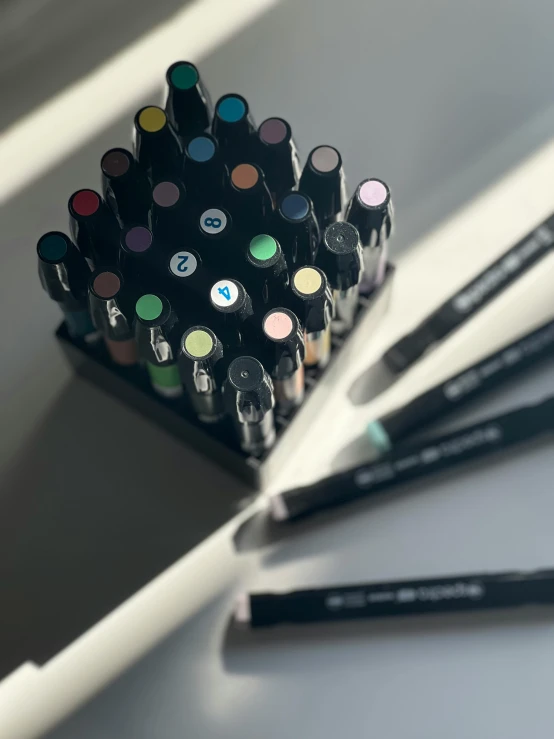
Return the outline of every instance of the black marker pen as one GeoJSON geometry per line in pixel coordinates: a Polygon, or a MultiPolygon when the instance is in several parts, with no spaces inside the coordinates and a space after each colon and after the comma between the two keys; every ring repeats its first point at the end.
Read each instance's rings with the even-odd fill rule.
{"type": "Polygon", "coordinates": [[[244,342],[245,322],[253,315],[252,300],[241,283],[231,279],[224,279],[215,283],[210,290],[210,299],[213,309],[219,313],[222,320],[220,334],[225,349],[240,347],[244,342]]]}
{"type": "Polygon", "coordinates": [[[156,106],[148,106],[139,110],[135,116],[134,123],[134,150],[135,156],[139,163],[146,171],[151,181],[156,182],[180,177],[182,171],[183,159],[181,144],[177,135],[169,121],[164,110],[156,106]]]}
{"type": "Polygon", "coordinates": [[[330,146],[318,146],[310,152],[300,178],[299,189],[311,198],[321,231],[339,218],[347,202],[345,178],[342,166],[342,159],[338,150],[330,146]]]}
{"type": "Polygon", "coordinates": [[[190,139],[185,148],[185,157],[183,175],[183,181],[192,199],[207,207],[211,203],[223,201],[224,194],[228,185],[229,173],[219,148],[217,140],[208,134],[203,134],[190,139]]]}
{"type": "Polygon", "coordinates": [[[272,237],[267,234],[257,234],[250,242],[246,251],[247,268],[245,272],[245,281],[256,306],[261,308],[272,304],[277,305],[285,301],[289,283],[289,277],[286,262],[279,243],[272,237]]]}
{"type": "Polygon", "coordinates": [[[115,215],[96,191],[88,189],[84,189],[74,192],[68,202],[70,232],[74,242],[83,256],[85,257],[91,268],[115,264],[117,260],[119,244],[119,225],[115,215]]]}
{"type": "Polygon", "coordinates": [[[128,279],[136,280],[145,286],[148,282],[152,283],[155,278],[154,272],[156,268],[156,256],[159,260],[159,253],[151,230],[144,225],[133,225],[122,229],[120,236],[120,246],[118,263],[121,270],[128,279]]]}
{"type": "Polygon", "coordinates": [[[202,255],[209,269],[213,271],[215,277],[223,277],[226,273],[235,271],[238,263],[242,262],[241,255],[236,242],[237,238],[231,215],[224,207],[209,207],[200,214],[192,241],[198,245],[198,250],[202,255]]]}
{"type": "Polygon", "coordinates": [[[132,366],[138,361],[137,347],[132,328],[132,322],[129,318],[130,313],[129,296],[126,292],[122,273],[114,268],[98,270],[91,275],[89,283],[89,307],[93,323],[103,336],[111,358],[116,364],[123,366],[132,366]]]}
{"type": "Polygon", "coordinates": [[[545,400],[462,428],[452,433],[435,437],[394,450],[381,461],[357,467],[334,475],[308,486],[275,495],[270,500],[273,515],[276,520],[286,520],[313,513],[319,510],[349,502],[443,470],[467,461],[486,456],[497,451],[554,431],[554,396],[545,400]]]}
{"type": "Polygon", "coordinates": [[[303,193],[289,190],[278,203],[274,219],[274,228],[283,248],[287,262],[291,270],[301,266],[313,264],[316,258],[320,239],[320,231],[310,198],[303,193]]]}
{"type": "Polygon", "coordinates": [[[318,264],[324,271],[334,292],[335,308],[335,319],[332,326],[332,330],[337,333],[343,333],[352,328],[358,305],[358,285],[361,279],[363,258],[359,235],[355,227],[345,222],[337,222],[327,227],[324,232],[322,242],[318,254],[318,264]]]}
{"type": "Polygon", "coordinates": [[[304,361],[305,351],[303,333],[298,319],[293,312],[284,308],[275,308],[267,313],[262,322],[263,331],[267,341],[268,366],[273,383],[276,403],[279,413],[286,415],[301,404],[304,398],[304,361]]]}
{"type": "Polygon", "coordinates": [[[144,360],[153,389],[164,398],[173,399],[181,397],[183,391],[175,354],[172,344],[172,334],[177,324],[177,316],[172,310],[169,302],[165,296],[156,294],[144,294],[137,301],[135,307],[135,335],[138,348],[139,357],[144,360]]]}
{"type": "Polygon", "coordinates": [[[134,224],[149,226],[149,214],[152,202],[151,186],[146,173],[128,150],[121,148],[113,148],[106,152],[102,158],[101,163],[103,196],[120,223],[122,227],[134,224]]]}
{"type": "Polygon", "coordinates": [[[159,181],[152,190],[153,204],[151,218],[153,232],[157,240],[162,244],[165,249],[186,247],[187,232],[190,228],[192,216],[184,186],[178,179],[159,181]]]}
{"type": "Polygon", "coordinates": [[[239,595],[235,610],[235,621],[255,628],[270,626],[282,623],[311,623],[360,619],[370,619],[438,613],[450,613],[554,604],[554,569],[525,572],[476,573],[413,580],[332,586],[280,593],[256,593],[239,595]]]}
{"type": "Polygon", "coordinates": [[[257,134],[261,166],[265,174],[269,189],[275,202],[287,191],[297,187],[300,176],[300,165],[298,152],[292,137],[291,127],[283,118],[268,118],[260,125],[257,134]]]}
{"type": "Polygon", "coordinates": [[[52,231],[43,235],[37,243],[38,269],[41,285],[51,299],[58,303],[63,313],[68,331],[73,338],[81,338],[89,342],[98,339],[98,333],[93,324],[88,310],[87,297],[90,271],[84,258],[78,251],[67,235],[60,232],[52,231]]]}
{"type": "Polygon", "coordinates": [[[291,284],[293,292],[301,302],[302,308],[300,315],[303,319],[305,344],[305,355],[304,364],[308,367],[314,367],[325,368],[329,362],[331,355],[331,322],[333,310],[333,296],[325,273],[317,267],[302,267],[293,274],[291,284]]]}
{"type": "Polygon", "coordinates": [[[360,288],[361,293],[368,293],[376,287],[381,285],[385,277],[387,258],[387,242],[392,231],[393,219],[393,209],[390,191],[387,185],[381,180],[373,178],[362,181],[357,188],[346,209],[345,220],[357,228],[363,248],[364,271],[360,288]]]}
{"type": "Polygon", "coordinates": [[[193,326],[183,334],[179,357],[179,367],[181,378],[190,398],[192,405],[200,420],[206,423],[216,423],[224,417],[224,411],[221,390],[222,379],[218,375],[216,369],[223,357],[223,348],[221,343],[210,329],[204,326],[193,326]]]}
{"type": "Polygon", "coordinates": [[[223,389],[224,404],[227,412],[233,421],[239,437],[241,448],[246,452],[258,457],[273,445],[276,437],[274,422],[273,409],[275,403],[271,379],[257,359],[249,356],[242,356],[233,360],[229,366],[223,389]]]}
{"type": "Polygon", "coordinates": [[[257,165],[246,163],[240,163],[231,170],[230,176],[228,202],[238,228],[248,237],[267,230],[273,211],[273,203],[262,171],[257,165]]]}
{"type": "Polygon", "coordinates": [[[237,163],[251,161],[254,149],[255,126],[249,111],[249,107],[245,98],[237,94],[228,94],[223,96],[217,101],[212,126],[212,133],[218,141],[223,153],[224,158],[231,169],[237,163]]]}
{"type": "Polygon", "coordinates": [[[184,61],[179,61],[172,64],[166,72],[167,92],[165,107],[165,111],[170,122],[183,143],[193,137],[201,134],[209,128],[213,112],[210,97],[200,78],[198,70],[194,64],[184,61]]]}
{"type": "Polygon", "coordinates": [[[414,431],[420,429],[438,417],[443,417],[474,398],[508,380],[543,359],[554,356],[554,321],[550,321],[537,329],[496,351],[474,365],[451,377],[394,411],[368,425],[367,432],[372,446],[379,452],[387,452],[399,441],[414,431]]]}

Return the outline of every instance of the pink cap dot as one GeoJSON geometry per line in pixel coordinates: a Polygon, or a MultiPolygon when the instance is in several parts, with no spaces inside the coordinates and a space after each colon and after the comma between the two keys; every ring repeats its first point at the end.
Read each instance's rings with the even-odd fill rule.
{"type": "Polygon", "coordinates": [[[383,204],[387,198],[388,192],[384,184],[377,180],[368,180],[360,187],[359,194],[360,199],[363,204],[370,207],[375,207],[383,204]]]}
{"type": "Polygon", "coordinates": [[[279,340],[287,338],[293,332],[293,323],[290,317],[285,312],[275,312],[267,316],[264,322],[264,330],[267,336],[272,339],[279,340]]]}

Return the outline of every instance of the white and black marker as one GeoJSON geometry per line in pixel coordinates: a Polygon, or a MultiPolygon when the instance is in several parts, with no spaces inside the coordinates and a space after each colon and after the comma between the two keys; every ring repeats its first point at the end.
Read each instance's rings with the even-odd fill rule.
{"type": "Polygon", "coordinates": [[[219,376],[216,368],[223,358],[223,346],[212,330],[200,325],[189,328],[182,336],[178,362],[181,378],[190,398],[193,407],[199,419],[206,423],[215,423],[221,420],[224,414],[221,390],[223,378],[219,376]]]}
{"type": "Polygon", "coordinates": [[[224,346],[236,347],[243,344],[243,323],[253,315],[252,300],[241,283],[232,279],[224,279],[218,281],[210,289],[210,301],[213,309],[217,311],[222,317],[222,339],[224,346]]]}
{"type": "Polygon", "coordinates": [[[273,410],[275,403],[272,381],[260,362],[251,356],[242,356],[233,360],[229,366],[223,389],[224,407],[231,418],[237,431],[242,449],[251,455],[260,456],[274,445],[276,437],[273,410]]]}
{"type": "Polygon", "coordinates": [[[302,329],[299,320],[293,312],[284,308],[277,308],[268,312],[263,319],[262,326],[267,342],[268,365],[273,382],[277,411],[285,416],[301,404],[304,398],[305,383],[304,368],[305,347],[302,329]]]}
{"type": "Polygon", "coordinates": [[[373,447],[380,453],[386,453],[396,444],[417,429],[418,431],[437,418],[441,418],[454,411],[459,407],[517,375],[530,367],[535,367],[538,362],[554,355],[554,321],[550,321],[533,331],[503,347],[472,366],[467,368],[417,397],[400,408],[370,423],[367,428],[367,434],[373,447]]]}
{"type": "Polygon", "coordinates": [[[337,333],[344,333],[352,328],[358,305],[359,292],[358,287],[362,273],[363,257],[359,234],[356,228],[351,224],[344,222],[336,222],[327,227],[324,232],[322,242],[318,254],[318,264],[324,271],[334,292],[335,308],[335,319],[332,326],[332,330],[337,333]]]}
{"type": "Polygon", "coordinates": [[[390,190],[386,183],[376,178],[363,180],[358,186],[346,209],[345,220],[357,228],[363,248],[363,255],[364,269],[362,281],[360,285],[360,292],[367,293],[382,284],[385,276],[387,260],[387,243],[391,233],[393,224],[393,209],[390,190]]]}
{"type": "Polygon", "coordinates": [[[239,595],[234,614],[235,622],[254,628],[266,627],[284,623],[311,623],[363,619],[375,619],[402,616],[518,608],[533,605],[554,605],[554,568],[527,572],[522,571],[462,574],[436,578],[331,586],[279,593],[264,592],[239,595]]]}
{"type": "Polygon", "coordinates": [[[454,432],[429,438],[419,443],[407,444],[389,454],[381,461],[359,466],[331,476],[308,486],[287,491],[270,497],[272,516],[277,520],[288,520],[311,514],[326,508],[347,503],[360,498],[369,496],[408,482],[493,453],[539,436],[554,432],[554,395],[539,403],[522,407],[507,413],[461,428],[454,432]]]}

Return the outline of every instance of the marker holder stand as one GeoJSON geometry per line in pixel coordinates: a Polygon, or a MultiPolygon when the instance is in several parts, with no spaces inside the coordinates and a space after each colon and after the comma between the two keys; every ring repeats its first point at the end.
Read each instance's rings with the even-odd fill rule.
{"type": "Polygon", "coordinates": [[[370,295],[361,297],[353,328],[345,335],[333,335],[331,360],[325,369],[307,369],[305,399],[300,407],[284,418],[276,414],[277,442],[261,458],[253,457],[242,451],[230,418],[218,424],[205,424],[198,420],[185,397],[176,401],[163,398],[152,389],[143,366],[122,367],[112,362],[102,341],[92,344],[71,338],[64,323],[55,332],[63,350],[77,374],[130,406],[219,465],[257,489],[261,489],[277,470],[281,468],[316,415],[321,404],[325,402],[326,388],[343,365],[350,337],[359,330],[370,332],[379,322],[387,307],[394,267],[388,264],[384,283],[370,295]]]}

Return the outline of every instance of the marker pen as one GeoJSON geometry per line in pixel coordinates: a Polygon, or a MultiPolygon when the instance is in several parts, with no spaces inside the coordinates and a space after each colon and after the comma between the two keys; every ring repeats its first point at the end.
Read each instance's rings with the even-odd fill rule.
{"type": "Polygon", "coordinates": [[[138,361],[137,348],[130,322],[127,317],[128,311],[125,296],[123,276],[119,270],[113,269],[101,269],[96,271],[91,275],[89,283],[89,307],[93,323],[103,336],[110,355],[114,362],[123,366],[133,365],[138,361]]]}
{"type": "Polygon", "coordinates": [[[210,97],[200,78],[197,68],[194,64],[184,61],[179,61],[172,64],[168,69],[166,73],[167,90],[165,106],[165,111],[170,122],[180,138],[183,144],[191,138],[201,134],[209,128],[213,114],[210,97]]]}
{"type": "Polygon", "coordinates": [[[386,183],[375,178],[363,180],[358,186],[346,209],[345,220],[357,228],[363,248],[364,271],[360,288],[361,292],[368,293],[383,282],[385,275],[387,259],[387,242],[392,230],[393,222],[393,209],[390,191],[386,183]]]}
{"type": "Polygon", "coordinates": [[[248,104],[244,97],[237,94],[228,94],[223,96],[217,101],[212,126],[212,133],[218,141],[222,150],[223,156],[230,168],[241,162],[247,162],[251,160],[254,147],[255,126],[250,114],[248,104]]]}
{"type": "Polygon", "coordinates": [[[156,182],[180,177],[182,169],[183,159],[181,144],[164,111],[156,106],[147,106],[138,110],[134,120],[134,150],[135,156],[139,163],[146,171],[151,181],[156,182]]]}
{"type": "Polygon", "coordinates": [[[133,225],[121,230],[120,247],[118,264],[122,272],[130,279],[145,282],[152,278],[152,273],[156,249],[152,232],[148,227],[141,225],[133,225]]]}
{"type": "Polygon", "coordinates": [[[255,456],[260,456],[274,444],[276,437],[273,412],[273,408],[275,403],[271,379],[258,360],[250,356],[242,356],[233,360],[229,366],[226,380],[223,387],[223,394],[224,406],[234,423],[243,451],[255,456]]]}
{"type": "Polygon", "coordinates": [[[208,266],[216,276],[222,276],[232,268],[237,262],[237,254],[234,236],[233,221],[229,212],[223,207],[210,207],[202,212],[198,220],[195,238],[194,240],[198,247],[208,266]]]}
{"type": "Polygon", "coordinates": [[[152,192],[153,204],[151,218],[153,232],[156,238],[162,245],[164,249],[185,246],[186,237],[191,225],[191,212],[184,187],[180,181],[176,179],[160,181],[154,187],[152,192]]]}
{"type": "Polygon", "coordinates": [[[405,405],[370,423],[367,428],[367,433],[372,446],[381,453],[387,452],[398,442],[414,431],[419,430],[437,418],[443,417],[476,397],[510,379],[531,366],[535,367],[540,360],[554,356],[554,321],[550,321],[533,331],[504,346],[475,364],[428,390],[405,405]]]}
{"type": "Polygon", "coordinates": [[[180,316],[186,316],[187,323],[208,320],[213,311],[208,298],[213,282],[213,275],[203,266],[203,259],[197,250],[189,248],[169,252],[166,257],[165,274],[170,280],[166,281],[164,287],[175,309],[180,316]]]}
{"type": "Polygon", "coordinates": [[[334,586],[278,593],[256,593],[239,595],[235,610],[235,620],[255,628],[285,623],[312,623],[360,619],[368,619],[427,614],[450,613],[496,609],[519,608],[523,606],[554,604],[554,569],[523,572],[474,573],[432,578],[334,586]]]}
{"type": "Polygon", "coordinates": [[[252,300],[241,283],[232,279],[223,279],[215,283],[210,290],[210,301],[213,308],[220,314],[222,321],[220,335],[225,349],[241,346],[244,340],[245,322],[253,315],[252,300]]]}
{"type": "Polygon", "coordinates": [[[322,369],[328,365],[331,355],[331,324],[333,309],[333,296],[325,273],[317,267],[302,267],[293,274],[291,284],[293,292],[301,302],[304,311],[299,315],[303,316],[305,347],[305,355],[304,364],[308,367],[316,366],[322,369]]]}
{"type": "Polygon", "coordinates": [[[286,415],[301,404],[304,398],[304,367],[303,363],[305,354],[303,333],[298,319],[292,311],[284,308],[276,308],[268,312],[263,319],[262,326],[266,339],[268,351],[268,365],[273,382],[275,398],[277,409],[281,414],[286,415]]]}
{"type": "Polygon", "coordinates": [[[289,282],[289,278],[286,261],[279,244],[275,239],[267,234],[258,234],[250,241],[246,253],[246,258],[250,268],[247,272],[247,286],[255,303],[260,306],[268,306],[268,304],[278,304],[286,299],[289,282]]]}
{"type": "Polygon", "coordinates": [[[338,150],[330,146],[318,146],[311,151],[300,178],[299,189],[311,198],[321,231],[339,218],[347,201],[346,186],[342,164],[342,159],[338,150]]]}
{"type": "Polygon", "coordinates": [[[193,326],[183,334],[178,362],[181,378],[198,418],[205,423],[216,423],[224,417],[224,411],[221,390],[221,379],[216,371],[216,367],[223,357],[223,348],[221,343],[210,329],[204,326],[193,326]]]}
{"type": "Polygon", "coordinates": [[[119,240],[119,225],[115,216],[99,194],[93,190],[83,189],[75,192],[69,199],[68,203],[70,231],[74,242],[83,256],[85,257],[91,268],[114,264],[117,259],[119,240]]]}
{"type": "Polygon", "coordinates": [[[258,166],[253,164],[241,163],[233,168],[230,175],[229,192],[229,201],[235,222],[240,230],[247,236],[252,236],[256,233],[263,232],[269,224],[273,210],[272,199],[266,184],[263,172],[258,166]]]}
{"type": "Polygon", "coordinates": [[[183,173],[183,181],[192,199],[206,206],[212,203],[222,201],[228,182],[229,174],[225,163],[222,157],[217,140],[209,134],[193,137],[185,146],[185,157],[183,173]]]}
{"type": "Polygon", "coordinates": [[[301,172],[298,152],[292,137],[291,128],[287,121],[281,118],[274,117],[265,120],[260,126],[257,133],[258,143],[258,148],[260,152],[260,163],[265,175],[268,186],[275,203],[286,191],[297,188],[301,172]]]}
{"type": "Polygon", "coordinates": [[[354,226],[345,222],[337,222],[327,227],[324,232],[322,242],[318,254],[318,264],[326,274],[330,284],[334,291],[335,309],[335,319],[332,325],[333,332],[342,333],[352,328],[358,305],[358,284],[361,279],[363,255],[358,232],[354,226]]]}
{"type": "Polygon", "coordinates": [[[320,231],[310,198],[303,193],[289,190],[278,203],[274,221],[276,233],[280,240],[288,264],[291,269],[306,265],[313,264],[316,258],[320,239],[320,231]]]}
{"type": "Polygon", "coordinates": [[[146,173],[128,150],[121,148],[113,148],[106,152],[101,160],[102,188],[104,198],[122,227],[133,224],[149,225],[149,214],[152,202],[151,186],[146,173]]]}
{"type": "Polygon", "coordinates": [[[88,281],[90,271],[84,258],[78,251],[67,235],[60,232],[52,231],[43,235],[37,243],[38,271],[41,285],[51,299],[58,303],[63,314],[69,334],[74,338],[81,338],[88,342],[95,340],[99,337],[90,317],[87,301],[88,281]]]}
{"type": "Polygon", "coordinates": [[[380,492],[468,461],[484,457],[517,444],[554,431],[554,395],[539,403],[522,407],[504,414],[461,428],[454,432],[429,438],[419,443],[407,444],[391,452],[381,461],[359,466],[336,474],[307,486],[275,495],[270,500],[273,517],[277,520],[287,520],[314,513],[320,510],[345,503],[380,492]]]}
{"type": "Polygon", "coordinates": [[[135,335],[138,348],[139,357],[144,360],[153,389],[160,395],[169,399],[179,398],[183,393],[183,389],[176,360],[172,346],[171,334],[177,324],[177,316],[172,310],[169,302],[165,296],[154,294],[144,294],[137,301],[135,307],[135,335]]]}

